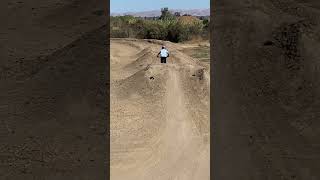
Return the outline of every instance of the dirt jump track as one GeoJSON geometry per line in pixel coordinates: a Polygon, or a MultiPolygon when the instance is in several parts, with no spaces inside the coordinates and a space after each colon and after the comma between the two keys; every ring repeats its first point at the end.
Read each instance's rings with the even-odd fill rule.
{"type": "Polygon", "coordinates": [[[210,148],[209,98],[209,70],[205,68],[195,60],[179,51],[179,45],[166,42],[171,54],[167,64],[162,64],[156,56],[162,43],[161,41],[154,41],[126,39],[111,39],[111,88],[110,92],[111,98],[111,175],[112,180],[130,179],[135,180],[169,180],[179,179],[187,180],[200,179],[204,180],[210,178],[210,148]]]}
{"type": "MultiPolygon", "coordinates": [[[[319,0],[219,0],[214,2],[210,12],[213,16],[212,32],[211,87],[212,92],[210,132],[211,148],[211,178],[218,180],[320,180],[320,100],[320,42],[320,9],[319,0]]],[[[109,42],[107,33],[108,25],[107,11],[101,11],[108,5],[107,1],[93,0],[23,0],[17,1],[1,0],[0,18],[2,23],[0,37],[1,48],[0,59],[0,179],[7,180],[58,180],[93,180],[108,179],[106,170],[109,168],[107,122],[109,107],[106,100],[108,95],[107,62],[109,42]]],[[[111,121],[111,167],[113,179],[208,179],[209,155],[208,116],[208,98],[206,73],[201,70],[202,66],[180,52],[179,47],[167,43],[173,54],[167,65],[160,65],[156,58],[152,58],[159,49],[157,42],[126,40],[112,41],[111,116],[115,121],[111,121]]]]}

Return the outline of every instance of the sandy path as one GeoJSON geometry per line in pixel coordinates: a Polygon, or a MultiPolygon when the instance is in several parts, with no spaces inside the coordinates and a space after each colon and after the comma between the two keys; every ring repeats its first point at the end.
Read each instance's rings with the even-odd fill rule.
{"type": "MultiPolygon", "coordinates": [[[[199,179],[195,177],[196,172],[201,170],[198,165],[201,163],[206,163],[209,159],[202,161],[203,162],[198,161],[198,156],[204,149],[202,145],[201,138],[197,136],[194,130],[195,125],[193,124],[191,119],[185,106],[184,97],[184,93],[180,85],[180,78],[178,73],[173,66],[168,66],[169,78],[167,82],[166,99],[166,128],[161,139],[162,143],[162,147],[161,160],[157,167],[152,170],[149,174],[156,174],[158,175],[156,179],[199,179]]],[[[202,168],[204,177],[209,177],[207,172],[203,172],[206,170],[202,168]]],[[[208,167],[209,167],[209,163],[207,163],[208,167]]]]}
{"type": "MultiPolygon", "coordinates": [[[[122,43],[112,42],[111,55],[123,61],[117,65],[114,64],[115,70],[111,67],[113,82],[111,93],[113,105],[111,107],[111,132],[118,132],[118,135],[111,135],[111,180],[121,179],[170,180],[180,179],[178,180],[209,179],[209,143],[204,138],[197,128],[196,123],[200,117],[194,115],[190,117],[190,112],[192,113],[187,105],[189,100],[188,96],[194,96],[191,94],[187,94],[182,83],[187,71],[183,68],[187,63],[172,56],[167,64],[160,64],[157,59],[152,56],[148,56],[147,60],[154,59],[146,70],[135,69],[139,73],[134,73],[128,77],[129,74],[124,75],[124,67],[133,62],[129,57],[134,49],[122,43]],[[130,88],[135,96],[130,95],[125,98],[118,98],[117,94],[128,94],[130,88]],[[124,124],[125,122],[128,126],[122,125],[123,129],[126,129],[132,133],[121,133],[119,129],[120,124],[124,124]],[[125,89],[120,89],[117,84],[121,76],[121,84],[128,84],[125,89]],[[121,112],[117,110],[120,105],[127,112],[121,112]],[[127,51],[124,53],[119,53],[119,47],[127,51]],[[138,96],[140,91],[146,92],[142,96],[138,96]],[[139,126],[141,129],[134,130],[133,126],[139,126]],[[148,77],[152,75],[155,79],[150,81],[148,77]],[[144,131],[149,131],[144,136],[144,131]],[[150,95],[148,91],[153,91],[150,95]],[[154,99],[149,102],[148,99],[154,99]],[[118,124],[114,127],[112,124],[118,124]],[[136,82],[131,85],[132,81],[136,82]],[[127,114],[131,114],[128,118],[127,114]],[[143,87],[140,89],[136,87],[143,87]]],[[[147,46],[154,54],[158,45],[147,46]]],[[[136,48],[134,52],[138,53],[144,50],[142,45],[142,49],[136,48]]],[[[141,61],[138,56],[137,61],[141,61]]],[[[148,64],[147,62],[141,69],[148,64]]]]}

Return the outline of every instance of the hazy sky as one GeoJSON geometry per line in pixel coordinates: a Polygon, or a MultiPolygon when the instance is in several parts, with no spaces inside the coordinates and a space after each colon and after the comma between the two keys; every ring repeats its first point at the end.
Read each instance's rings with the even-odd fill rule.
{"type": "Polygon", "coordinates": [[[112,0],[110,1],[111,7],[110,6],[111,13],[115,13],[132,12],[138,11],[159,10],[163,7],[167,7],[170,9],[191,9],[206,8],[210,8],[210,0],[112,0]]]}

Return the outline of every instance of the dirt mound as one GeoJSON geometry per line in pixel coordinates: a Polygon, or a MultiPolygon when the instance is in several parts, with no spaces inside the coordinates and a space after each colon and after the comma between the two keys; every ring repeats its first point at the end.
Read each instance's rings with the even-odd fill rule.
{"type": "Polygon", "coordinates": [[[149,47],[144,49],[140,52],[134,57],[131,58],[136,58],[136,60],[126,66],[126,69],[130,70],[140,69],[148,65],[155,63],[157,59],[156,58],[157,53],[155,52],[149,47]]]}
{"type": "Polygon", "coordinates": [[[6,11],[0,11],[1,15],[0,19],[4,22],[7,21],[0,35],[0,40],[1,44],[5,44],[3,51],[0,56],[0,79],[1,83],[10,83],[14,81],[23,81],[36,73],[45,66],[48,62],[46,57],[70,45],[74,40],[79,39],[86,33],[98,28],[107,22],[106,16],[98,16],[97,12],[106,13],[106,9],[107,5],[96,0],[88,2],[84,0],[74,1],[69,1],[61,0],[55,1],[45,0],[41,1],[37,0],[25,0],[13,2],[6,0],[1,2],[1,7],[6,7],[6,11]]]}
{"type": "Polygon", "coordinates": [[[214,151],[213,163],[218,165],[213,169],[214,179],[236,179],[240,177],[244,179],[319,179],[320,162],[313,160],[320,157],[319,135],[320,120],[319,82],[320,73],[318,68],[320,51],[319,34],[320,20],[319,1],[313,0],[295,0],[283,1],[271,0],[263,1],[251,1],[250,5],[245,1],[228,1],[215,3],[213,11],[215,17],[214,24],[213,41],[216,45],[213,49],[215,72],[213,72],[214,78],[213,118],[215,123],[213,127],[214,137],[213,141],[214,151]]]}
{"type": "Polygon", "coordinates": [[[194,24],[202,21],[196,17],[190,16],[180,16],[178,19],[179,22],[183,24],[194,24]]]}
{"type": "Polygon", "coordinates": [[[160,47],[161,42],[154,43],[143,40],[119,40],[115,39],[110,42],[112,47],[111,54],[115,53],[120,49],[129,49],[133,42],[137,48],[131,53],[127,52],[126,54],[135,54],[130,58],[126,55],[118,57],[123,65],[111,67],[111,76],[120,78],[111,78],[111,179],[163,179],[209,179],[209,106],[208,102],[209,92],[207,70],[190,57],[177,50],[178,44],[169,44],[171,54],[167,64],[161,64],[156,56],[160,47]]]}
{"type": "Polygon", "coordinates": [[[72,178],[84,179],[88,176],[98,179],[105,178],[105,168],[107,140],[105,115],[107,107],[104,95],[107,91],[106,84],[106,75],[105,46],[107,42],[106,31],[106,25],[84,35],[65,47],[46,57],[47,63],[31,76],[26,77],[24,82],[14,82],[7,86],[1,86],[0,91],[5,93],[0,93],[0,117],[1,121],[0,136],[1,145],[0,154],[6,154],[5,158],[0,162],[3,179],[32,179],[36,178],[43,179],[74,179],[72,178]],[[102,146],[101,142],[106,142],[102,146]]]}
{"type": "Polygon", "coordinates": [[[166,80],[168,76],[167,71],[167,70],[162,67],[151,65],[146,65],[148,66],[143,68],[145,69],[140,70],[131,76],[117,82],[118,86],[117,94],[122,93],[122,97],[126,98],[131,95],[138,95],[143,96],[148,99],[148,96],[156,96],[157,93],[162,91],[164,89],[166,80]]]}

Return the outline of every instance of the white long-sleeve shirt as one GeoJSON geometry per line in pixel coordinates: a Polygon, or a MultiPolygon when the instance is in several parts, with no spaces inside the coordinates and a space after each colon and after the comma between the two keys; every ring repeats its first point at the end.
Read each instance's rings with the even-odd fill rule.
{"type": "Polygon", "coordinates": [[[166,49],[161,49],[160,53],[160,57],[168,57],[169,53],[170,52],[166,49]]]}

